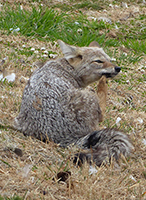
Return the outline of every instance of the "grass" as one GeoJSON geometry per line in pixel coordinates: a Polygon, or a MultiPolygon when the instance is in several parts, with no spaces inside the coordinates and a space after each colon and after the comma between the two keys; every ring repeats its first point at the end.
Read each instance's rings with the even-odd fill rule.
{"type": "Polygon", "coordinates": [[[41,6],[39,9],[33,8],[32,11],[21,10],[20,6],[13,10],[10,7],[5,10],[7,11],[1,12],[0,21],[0,28],[3,29],[7,30],[9,35],[12,31],[14,34],[18,32],[14,31],[18,28],[20,29],[19,32],[23,35],[27,36],[36,37],[40,39],[48,40],[52,40],[61,39],[70,44],[74,41],[78,46],[87,45],[92,41],[96,39],[100,41],[99,42],[101,45],[105,39],[105,36],[99,37],[97,32],[101,29],[106,29],[106,25],[102,22],[98,24],[91,23],[84,17],[82,13],[76,16],[74,15],[64,14],[60,14],[52,9],[46,9],[44,10],[41,6]],[[82,30],[79,34],[78,30],[80,29],[82,30]]]}
{"type": "MultiPolygon", "coordinates": [[[[109,1],[113,6],[117,5],[120,7],[112,10],[109,6],[107,1],[88,1],[80,1],[74,0],[59,2],[42,0],[44,1],[27,1],[21,3],[21,6],[12,1],[6,3],[2,1],[2,7],[0,7],[0,59],[5,59],[5,63],[1,65],[0,61],[0,70],[16,73],[16,79],[14,83],[6,81],[0,83],[0,166],[0,199],[4,200],[9,199],[13,200],[20,199],[81,199],[95,199],[139,199],[144,200],[146,197],[146,189],[145,185],[146,177],[146,147],[143,142],[145,138],[146,126],[145,127],[146,117],[145,83],[146,79],[145,73],[146,59],[146,30],[144,25],[146,18],[144,5],[139,1],[125,1],[128,5],[127,9],[121,7],[121,1],[109,1]],[[67,43],[79,46],[87,46],[91,41],[96,40],[105,50],[110,56],[116,59],[115,63],[122,67],[122,72],[114,80],[108,80],[108,89],[107,106],[104,121],[100,124],[100,128],[107,127],[112,127],[124,130],[128,134],[134,145],[135,150],[127,160],[121,160],[118,166],[113,165],[99,168],[95,166],[97,170],[96,174],[89,175],[89,165],[85,164],[82,168],[76,168],[68,158],[76,152],[76,149],[63,149],[52,143],[46,144],[34,139],[25,137],[20,133],[9,128],[8,127],[19,112],[25,81],[20,81],[21,77],[29,78],[32,73],[35,69],[35,64],[39,61],[44,62],[51,59],[48,54],[55,54],[61,57],[61,52],[57,43],[57,39],[61,39],[67,43]],[[57,173],[66,171],[71,171],[71,177],[65,182],[58,182],[56,179],[57,173]],[[105,15],[112,20],[111,24],[102,21],[98,21],[98,17],[105,15]],[[140,12],[134,15],[133,10],[130,6],[138,6],[140,12]],[[22,157],[18,156],[13,149],[21,149],[23,153],[22,157]],[[48,51],[47,57],[43,57],[44,53],[42,46],[48,51]],[[133,15],[125,20],[120,19],[128,16],[131,11],[133,15]],[[117,117],[121,117],[121,121],[116,124],[117,117]],[[88,18],[95,16],[97,20],[92,20],[88,18]],[[37,52],[30,50],[34,47],[37,52]],[[116,24],[118,29],[114,28],[116,24]]],[[[94,86],[96,89],[96,82],[94,86]]]]}
{"type": "MultiPolygon", "coordinates": [[[[110,30],[112,30],[114,24],[111,25],[102,21],[98,22],[93,20],[94,21],[88,21],[85,15],[81,12],[75,15],[75,14],[60,13],[52,9],[47,8],[45,9],[41,6],[38,8],[33,7],[31,11],[26,10],[22,10],[20,6],[19,6],[12,10],[8,5],[0,14],[0,29],[8,30],[7,31],[8,34],[12,33],[17,34],[19,31],[22,35],[34,37],[45,40],[53,41],[54,40],[61,39],[67,43],[71,44],[75,44],[79,46],[87,45],[94,40],[98,41],[101,46],[110,47],[118,47],[123,45],[127,48],[134,53],[134,57],[129,57],[129,61],[134,63],[139,60],[138,53],[140,57],[142,53],[146,53],[146,29],[142,29],[139,33],[139,26],[143,27],[142,26],[142,22],[145,18],[145,16],[141,16],[136,20],[139,20],[139,24],[135,28],[131,29],[126,25],[122,26],[121,27],[116,39],[107,38],[107,35],[110,30]],[[99,33],[100,29],[105,32],[101,35],[99,33]],[[124,30],[127,29],[127,31],[124,30]]],[[[120,59],[123,60],[123,56],[120,56],[120,59]]],[[[132,19],[129,23],[133,23],[132,19]]]]}
{"type": "Polygon", "coordinates": [[[0,196],[0,200],[22,200],[22,198],[17,196],[10,198],[0,196]]]}
{"type": "Polygon", "coordinates": [[[79,9],[83,9],[87,10],[88,9],[98,10],[102,10],[106,7],[104,6],[107,5],[106,1],[104,1],[104,3],[99,1],[98,4],[96,0],[91,1],[87,0],[83,1],[85,0],[77,1],[79,0],[72,0],[68,1],[66,4],[66,2],[62,4],[63,3],[58,3],[53,5],[52,8],[59,8],[64,11],[72,11],[72,12],[77,10],[79,9]]]}
{"type": "Polygon", "coordinates": [[[58,13],[51,9],[46,9],[45,13],[41,6],[38,10],[36,8],[32,8],[32,11],[30,12],[25,10],[21,10],[20,6],[13,10],[9,7],[4,14],[5,15],[1,15],[1,20],[0,27],[5,29],[8,30],[8,33],[12,32],[10,31],[16,32],[15,30],[18,28],[20,28],[20,33],[24,35],[29,36],[44,37],[47,33],[49,36],[49,34],[53,35],[54,28],[55,29],[58,25],[58,23],[61,23],[63,15],[56,14],[58,13]]]}

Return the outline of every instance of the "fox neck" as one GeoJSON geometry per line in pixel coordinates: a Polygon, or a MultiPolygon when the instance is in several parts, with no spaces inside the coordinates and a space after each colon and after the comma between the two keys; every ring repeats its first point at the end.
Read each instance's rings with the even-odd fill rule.
{"type": "Polygon", "coordinates": [[[70,65],[68,61],[64,58],[60,58],[62,59],[59,59],[59,62],[65,70],[66,71],[71,75],[73,76],[75,70],[73,66],[70,65]]]}
{"type": "Polygon", "coordinates": [[[79,77],[78,77],[76,69],[74,69],[74,67],[70,65],[70,63],[64,58],[62,58],[58,60],[60,64],[61,64],[64,69],[64,70],[68,72],[69,75],[70,73],[71,78],[72,76],[75,81],[76,81],[79,88],[85,88],[86,86],[83,82],[81,78],[79,77]]]}

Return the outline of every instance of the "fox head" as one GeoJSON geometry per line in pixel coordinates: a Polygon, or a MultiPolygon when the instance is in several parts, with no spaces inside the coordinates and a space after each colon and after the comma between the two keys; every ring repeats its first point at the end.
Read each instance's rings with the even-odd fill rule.
{"type": "Polygon", "coordinates": [[[65,58],[74,69],[73,74],[76,80],[77,80],[81,87],[85,87],[91,83],[92,83],[98,80],[103,76],[105,76],[108,78],[116,76],[120,71],[122,69],[112,63],[110,58],[98,44],[96,41],[90,43],[89,47],[77,47],[66,44],[63,41],[59,40],[58,42],[60,46],[65,58]]]}

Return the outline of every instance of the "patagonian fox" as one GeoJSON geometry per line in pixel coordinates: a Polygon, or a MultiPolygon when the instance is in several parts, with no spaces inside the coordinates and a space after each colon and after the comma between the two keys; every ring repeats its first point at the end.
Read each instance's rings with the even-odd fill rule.
{"type": "Polygon", "coordinates": [[[77,47],[66,44],[60,40],[58,42],[65,57],[49,61],[33,73],[26,86],[23,93],[22,101],[19,115],[15,119],[15,128],[24,133],[25,136],[33,136],[43,141],[50,140],[58,144],[63,147],[66,147],[73,144],[82,149],[86,149],[85,153],[76,154],[74,161],[76,161],[78,156],[81,162],[85,159],[90,162],[92,159],[99,167],[107,157],[109,161],[113,156],[117,161],[122,153],[126,157],[133,147],[127,135],[121,131],[113,129],[105,129],[99,130],[98,125],[102,120],[106,105],[106,99],[107,89],[106,78],[114,77],[120,72],[121,68],[110,62],[110,58],[98,44],[97,42],[91,42],[89,47],[77,47]],[[99,80],[96,92],[89,87],[89,84],[99,80]]]}

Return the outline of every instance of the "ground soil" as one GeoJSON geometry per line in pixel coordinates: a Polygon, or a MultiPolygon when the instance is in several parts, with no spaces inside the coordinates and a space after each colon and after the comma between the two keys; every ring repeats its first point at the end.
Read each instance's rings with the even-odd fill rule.
{"type": "MultiPolygon", "coordinates": [[[[39,52],[28,57],[19,53],[23,46],[39,49],[42,47],[49,51],[50,50],[57,53],[57,56],[61,56],[61,52],[58,46],[54,43],[43,42],[36,39],[29,39],[23,36],[10,34],[11,35],[0,35],[0,70],[4,75],[15,73],[16,77],[14,83],[0,82],[0,123],[4,126],[0,128],[0,195],[10,197],[17,195],[26,199],[57,199],[62,200],[73,199],[77,200],[88,199],[121,199],[142,200],[146,199],[146,114],[144,110],[146,103],[145,90],[146,92],[146,81],[141,82],[137,80],[146,72],[146,57],[144,54],[141,61],[135,64],[130,64],[127,71],[118,75],[117,79],[122,80],[125,74],[126,84],[120,84],[112,80],[108,80],[108,90],[107,105],[104,122],[100,124],[100,128],[107,126],[120,128],[127,132],[135,148],[131,155],[127,160],[123,158],[119,164],[113,163],[107,166],[96,167],[97,171],[91,175],[89,172],[90,167],[87,163],[81,168],[73,165],[70,158],[76,150],[75,148],[69,149],[63,149],[51,142],[46,144],[33,138],[26,137],[21,133],[10,128],[6,128],[7,125],[12,125],[14,118],[18,115],[23,91],[26,84],[27,80],[35,69],[43,62],[50,59],[45,59],[40,56],[44,55],[40,49],[39,52]],[[58,181],[57,177],[57,173],[68,170],[67,180],[63,181],[58,181]],[[121,120],[116,124],[117,118],[121,120]],[[5,63],[1,62],[5,59],[5,63]]],[[[110,6],[105,10],[98,12],[91,10],[83,10],[88,16],[97,18],[103,16],[113,20],[118,19],[128,20],[129,12],[134,17],[146,11],[144,5],[141,9],[140,5],[130,4],[127,11],[123,6],[112,10],[110,6]]],[[[29,2],[22,3],[23,6],[29,8],[29,2]]],[[[13,1],[8,2],[13,6],[13,1]]],[[[92,87],[96,88],[95,83],[92,87]]]]}

